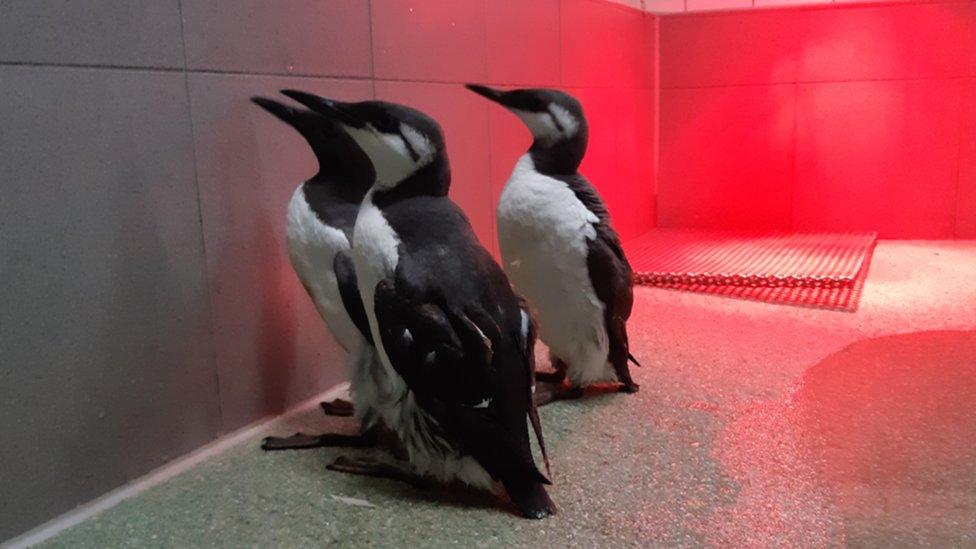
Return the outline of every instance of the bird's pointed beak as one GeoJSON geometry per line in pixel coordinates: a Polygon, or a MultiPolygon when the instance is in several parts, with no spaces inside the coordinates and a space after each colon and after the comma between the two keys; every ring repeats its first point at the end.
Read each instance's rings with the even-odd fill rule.
{"type": "Polygon", "coordinates": [[[350,104],[323,97],[302,91],[286,89],[281,91],[282,94],[300,103],[315,112],[348,126],[357,128],[363,126],[364,122],[360,117],[356,116],[350,104]]]}
{"type": "Polygon", "coordinates": [[[251,101],[283,122],[291,126],[295,129],[307,139],[310,140],[314,138],[315,133],[323,129],[322,120],[325,117],[320,116],[316,113],[303,109],[298,108],[264,97],[256,96],[251,98],[251,101]]]}
{"type": "Polygon", "coordinates": [[[508,108],[505,100],[508,92],[505,92],[491,88],[487,86],[476,84],[466,84],[465,87],[475,93],[508,108]]]}
{"type": "Polygon", "coordinates": [[[274,100],[259,96],[251,97],[251,101],[281,120],[292,125],[294,120],[297,115],[297,110],[294,108],[274,100]]]}

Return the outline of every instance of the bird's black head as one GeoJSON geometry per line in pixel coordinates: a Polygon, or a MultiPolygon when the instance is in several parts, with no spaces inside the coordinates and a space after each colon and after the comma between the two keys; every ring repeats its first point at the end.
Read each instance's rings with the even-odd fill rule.
{"type": "Polygon", "coordinates": [[[450,173],[443,133],[438,123],[429,116],[415,109],[402,105],[380,101],[367,101],[352,103],[341,102],[294,90],[282,90],[284,94],[338,123],[356,142],[369,157],[376,171],[374,189],[378,192],[409,189],[409,193],[420,194],[446,195],[450,184],[450,173]]]}
{"type": "Polygon", "coordinates": [[[284,104],[274,100],[262,97],[253,97],[252,101],[299,132],[307,141],[319,163],[319,172],[309,181],[321,181],[336,182],[355,188],[351,189],[364,194],[372,184],[375,176],[371,161],[355,141],[334,121],[313,111],[284,104]]]}
{"type": "Polygon", "coordinates": [[[468,89],[503,106],[521,119],[531,132],[534,140],[531,151],[538,168],[557,173],[572,173],[576,171],[585,153],[588,139],[588,128],[582,106],[576,98],[564,92],[553,89],[518,89],[507,91],[498,90],[481,85],[467,84],[468,89]],[[540,161],[549,165],[539,166],[540,161]]]}

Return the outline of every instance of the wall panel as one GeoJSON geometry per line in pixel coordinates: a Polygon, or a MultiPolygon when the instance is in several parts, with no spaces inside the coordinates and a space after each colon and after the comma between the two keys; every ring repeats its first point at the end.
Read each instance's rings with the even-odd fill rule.
{"type": "Polygon", "coordinates": [[[878,230],[884,238],[947,238],[969,234],[975,213],[969,206],[969,173],[975,154],[963,129],[971,100],[964,98],[976,73],[976,4],[968,2],[869,5],[681,15],[661,19],[662,166],[658,202],[660,220],[668,226],[700,226],[705,216],[727,219],[729,228],[745,228],[771,215],[780,220],[769,226],[814,230],[878,230]],[[765,130],[778,119],[775,112],[751,111],[747,104],[763,102],[763,91],[776,84],[797,85],[796,124],[792,139],[771,143],[765,130]],[[773,186],[790,190],[791,214],[783,221],[781,208],[759,200],[751,213],[747,202],[735,202],[735,197],[768,196],[773,186]],[[717,108],[728,97],[741,97],[742,105],[717,108]],[[709,191],[699,194],[689,189],[698,183],[709,191]],[[795,170],[786,168],[795,156],[795,170]]]}
{"type": "Polygon", "coordinates": [[[0,271],[0,347],[4,363],[0,371],[0,464],[0,540],[5,539],[122,484],[216,437],[221,429],[208,295],[195,182],[187,95],[183,74],[45,67],[0,67],[0,163],[4,173],[0,193],[0,271]]]}
{"type": "Polygon", "coordinates": [[[366,81],[198,74],[190,75],[199,188],[207,253],[207,268],[213,306],[214,337],[217,345],[216,365],[219,376],[224,428],[229,431],[269,414],[279,412],[344,378],[343,353],[330,335],[292,269],[287,255],[284,230],[286,208],[297,186],[316,172],[316,161],[298,133],[248,101],[255,94],[289,100],[276,94],[281,88],[297,88],[345,100],[362,100],[372,97],[371,84],[366,81]]]}
{"type": "Polygon", "coordinates": [[[0,63],[11,62],[31,64],[60,64],[128,67],[183,68],[184,62],[179,0],[161,0],[149,2],[134,2],[127,0],[100,0],[96,2],[67,2],[60,0],[8,0],[0,3],[0,63]]]}
{"type": "Polygon", "coordinates": [[[960,101],[960,81],[919,81],[857,82],[800,85],[798,99],[795,223],[797,228],[807,230],[878,230],[882,238],[952,238],[958,168],[960,101]]]}
{"type": "Polygon", "coordinates": [[[188,68],[196,70],[283,74],[368,77],[372,75],[370,33],[369,4],[367,0],[182,0],[188,68]]]}

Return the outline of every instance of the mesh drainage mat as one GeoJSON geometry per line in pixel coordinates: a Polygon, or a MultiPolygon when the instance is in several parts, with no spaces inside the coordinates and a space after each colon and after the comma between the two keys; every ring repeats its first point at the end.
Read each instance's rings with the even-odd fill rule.
{"type": "Polygon", "coordinates": [[[636,283],[646,285],[787,304],[818,307],[851,311],[855,311],[877,233],[774,233],[693,231],[658,229],[650,232],[625,244],[625,250],[634,270],[636,283]]]}

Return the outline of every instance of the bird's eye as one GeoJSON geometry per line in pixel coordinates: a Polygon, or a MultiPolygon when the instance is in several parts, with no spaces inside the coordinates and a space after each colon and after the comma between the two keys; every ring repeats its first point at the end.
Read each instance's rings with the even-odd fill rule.
{"type": "Polygon", "coordinates": [[[555,115],[550,112],[549,114],[548,112],[549,117],[552,121],[553,124],[560,133],[565,133],[565,129],[564,128],[555,115]]]}

